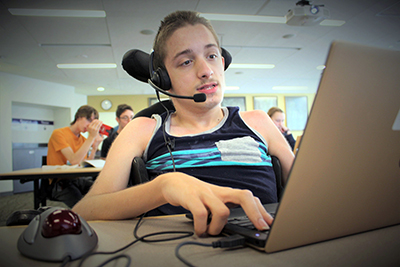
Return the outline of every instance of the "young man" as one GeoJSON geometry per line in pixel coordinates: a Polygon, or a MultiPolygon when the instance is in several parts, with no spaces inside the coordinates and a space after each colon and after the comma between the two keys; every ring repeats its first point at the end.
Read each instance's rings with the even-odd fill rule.
{"type": "Polygon", "coordinates": [[[109,150],[113,142],[118,135],[129,122],[133,119],[134,115],[134,113],[132,107],[126,104],[121,104],[117,106],[116,115],[116,120],[118,123],[118,130],[114,132],[107,138],[103,141],[101,152],[101,157],[102,159],[106,159],[109,150]]]}
{"type": "Polygon", "coordinates": [[[167,16],[162,23],[154,43],[154,68],[164,67],[168,73],[172,84],[171,93],[191,96],[197,93],[205,93],[207,97],[205,102],[198,103],[185,99],[172,99],[177,111],[169,115],[165,114],[156,119],[140,117],[132,121],[119,136],[110,150],[105,166],[90,191],[73,209],[86,219],[121,219],[134,217],[158,207],[162,211],[174,210],[178,205],[193,213],[195,231],[198,236],[207,233],[212,235],[219,234],[226,223],[229,212],[227,204],[240,204],[251,220],[258,229],[266,229],[273,219],[263,208],[260,198],[269,199],[276,198],[275,185],[272,167],[265,152],[275,155],[281,160],[284,178],[288,175],[294,156],[285,140],[267,114],[261,111],[239,112],[235,109],[222,109],[221,105],[225,85],[224,74],[224,62],[216,34],[208,21],[191,11],[178,11],[167,16]],[[143,156],[152,179],[150,182],[127,188],[131,164],[135,156],[143,156]],[[182,157],[175,161],[177,171],[173,172],[169,148],[172,155],[182,157]],[[259,193],[271,191],[275,196],[253,195],[252,191],[259,193]],[[212,221],[207,225],[208,213],[212,214],[212,221]]]}
{"type": "MultiPolygon", "coordinates": [[[[102,122],[98,120],[98,111],[91,106],[85,105],[79,108],[75,115],[75,119],[70,126],[54,130],[49,140],[48,144],[47,165],[64,165],[69,164],[73,165],[81,163],[85,158],[94,159],[98,146],[103,139],[99,132],[102,122]],[[88,131],[89,135],[87,139],[80,134],[88,131]],[[88,154],[91,147],[89,157],[88,154]]],[[[67,179],[53,181],[52,197],[57,200],[62,201],[70,207],[74,206],[91,187],[92,181],[85,178],[73,179],[75,180],[67,179]]]]}
{"type": "Polygon", "coordinates": [[[296,141],[293,136],[289,129],[284,125],[285,118],[285,114],[282,109],[281,109],[277,107],[273,107],[269,109],[267,113],[283,135],[293,150],[295,145],[296,141]]]}

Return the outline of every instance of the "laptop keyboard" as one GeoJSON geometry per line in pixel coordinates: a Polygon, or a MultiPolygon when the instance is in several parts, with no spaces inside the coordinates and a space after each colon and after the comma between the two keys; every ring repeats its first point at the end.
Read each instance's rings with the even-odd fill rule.
{"type": "Polygon", "coordinates": [[[228,219],[228,223],[231,224],[235,225],[249,229],[253,229],[252,230],[256,229],[252,222],[249,220],[247,216],[240,216],[242,217],[237,217],[228,219]]]}
{"type": "MultiPolygon", "coordinates": [[[[230,235],[238,234],[243,236],[245,238],[246,244],[250,245],[261,250],[264,249],[269,232],[269,230],[260,231],[256,229],[252,222],[251,222],[247,216],[243,215],[241,216],[236,216],[228,218],[228,221],[223,230],[223,233],[230,235]]],[[[273,218],[276,215],[270,213],[273,218]]]]}
{"type": "MultiPolygon", "coordinates": [[[[228,224],[230,224],[242,227],[248,229],[253,230],[257,230],[253,223],[250,221],[248,217],[244,215],[244,216],[235,217],[231,218],[228,218],[228,224]]],[[[274,218],[275,216],[274,212],[269,214],[274,218]]],[[[266,231],[268,231],[267,229],[266,231]]]]}

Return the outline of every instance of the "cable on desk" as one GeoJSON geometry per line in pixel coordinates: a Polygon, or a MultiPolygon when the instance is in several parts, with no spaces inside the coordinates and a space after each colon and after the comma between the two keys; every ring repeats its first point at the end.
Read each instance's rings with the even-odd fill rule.
{"type": "Polygon", "coordinates": [[[195,245],[209,247],[218,248],[229,248],[243,246],[245,243],[245,239],[243,236],[236,234],[237,235],[228,236],[211,243],[204,243],[191,241],[183,242],[178,245],[175,250],[175,256],[181,261],[185,264],[190,267],[194,267],[195,266],[182,257],[179,253],[180,248],[186,245],[195,245]]]}
{"type": "MultiPolygon", "coordinates": [[[[172,231],[158,232],[147,234],[141,237],[137,236],[137,232],[140,226],[142,225],[145,214],[143,214],[138,221],[134,229],[133,233],[136,239],[130,243],[121,248],[114,251],[108,252],[93,252],[83,256],[78,266],[81,267],[84,261],[91,256],[96,255],[104,255],[115,254],[127,248],[140,241],[145,242],[163,242],[180,239],[191,236],[195,233],[188,231],[172,231]],[[183,234],[175,237],[168,238],[156,239],[147,239],[147,238],[159,235],[163,235],[165,234],[183,234]]],[[[103,266],[112,261],[121,258],[126,258],[128,261],[126,266],[130,266],[131,260],[130,255],[122,254],[113,257],[100,264],[99,267],[103,266]]],[[[61,265],[65,267],[65,264],[61,265]]]]}
{"type": "Polygon", "coordinates": [[[136,239],[138,239],[143,242],[162,242],[176,240],[192,236],[194,233],[190,231],[167,231],[157,232],[145,235],[141,237],[138,236],[137,232],[142,222],[145,215],[145,214],[140,217],[140,218],[134,229],[133,233],[136,239]],[[179,234],[179,236],[167,238],[159,239],[146,239],[149,237],[160,235],[166,235],[169,234],[179,234]]]}

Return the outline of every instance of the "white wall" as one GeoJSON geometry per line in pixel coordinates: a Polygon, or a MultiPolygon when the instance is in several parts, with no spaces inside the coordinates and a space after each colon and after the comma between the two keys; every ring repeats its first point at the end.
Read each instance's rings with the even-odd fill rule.
{"type": "MultiPolygon", "coordinates": [[[[88,104],[86,95],[75,94],[74,87],[34,79],[0,72],[0,141],[0,150],[1,154],[0,163],[0,173],[3,173],[12,171],[12,125],[13,105],[18,107],[16,110],[14,106],[14,114],[19,112],[22,108],[29,111],[31,107],[32,114],[38,110],[49,109],[53,110],[53,116],[55,123],[54,128],[58,128],[66,126],[71,122],[77,109],[82,105],[88,104]]],[[[13,191],[12,181],[0,181],[0,193],[13,191]]],[[[39,138],[31,138],[27,141],[36,142],[39,138]]]]}

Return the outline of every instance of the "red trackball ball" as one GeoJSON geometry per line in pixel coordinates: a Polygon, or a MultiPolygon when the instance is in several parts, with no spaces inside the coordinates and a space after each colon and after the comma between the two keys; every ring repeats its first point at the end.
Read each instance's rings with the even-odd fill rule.
{"type": "Polygon", "coordinates": [[[47,238],[49,238],[67,234],[81,234],[81,222],[78,215],[70,210],[64,209],[56,210],[47,216],[42,227],[42,235],[47,238]]]}

